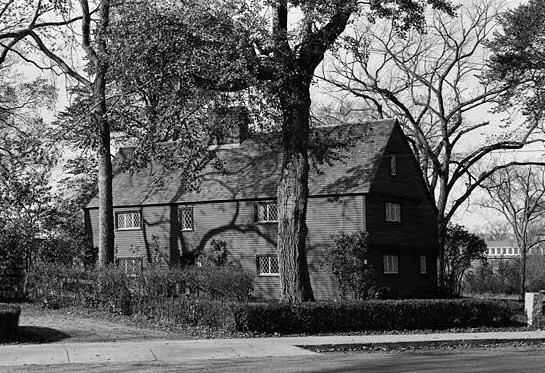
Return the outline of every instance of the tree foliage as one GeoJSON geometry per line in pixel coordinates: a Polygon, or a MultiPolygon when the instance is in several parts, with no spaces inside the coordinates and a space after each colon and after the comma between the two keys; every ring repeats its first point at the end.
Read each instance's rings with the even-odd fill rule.
{"type": "Polygon", "coordinates": [[[525,118],[528,126],[538,125],[542,127],[545,110],[545,45],[544,41],[545,29],[545,4],[538,0],[531,0],[514,9],[506,11],[501,19],[501,30],[494,34],[494,39],[488,44],[493,54],[490,60],[490,71],[486,78],[492,82],[507,82],[513,87],[504,93],[498,101],[500,105],[498,110],[504,110],[511,107],[518,108],[525,118]]]}
{"type": "Polygon", "coordinates": [[[471,265],[474,260],[485,260],[485,255],[487,248],[485,241],[477,235],[469,232],[462,226],[455,224],[448,224],[445,249],[445,282],[448,293],[454,295],[460,295],[462,282],[464,275],[471,265]]]}
{"type": "Polygon", "coordinates": [[[325,248],[323,265],[327,268],[331,275],[338,283],[343,298],[366,299],[374,297],[376,288],[374,269],[367,262],[368,255],[367,234],[361,230],[350,234],[341,232],[331,237],[331,241],[325,248]]]}

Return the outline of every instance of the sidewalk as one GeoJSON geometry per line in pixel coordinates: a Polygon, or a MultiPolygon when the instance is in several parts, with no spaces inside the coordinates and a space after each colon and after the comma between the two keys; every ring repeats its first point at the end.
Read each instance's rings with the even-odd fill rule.
{"type": "Polygon", "coordinates": [[[366,345],[382,345],[386,344],[405,345],[422,345],[446,342],[468,342],[491,343],[503,341],[545,341],[545,331],[523,331],[517,332],[455,333],[400,335],[325,336],[262,338],[193,340],[172,340],[130,341],[99,343],[61,343],[26,345],[10,345],[0,346],[0,366],[66,364],[74,363],[87,364],[160,361],[169,364],[174,364],[192,360],[248,358],[313,355],[317,354],[298,346],[322,346],[355,344],[366,345]]]}

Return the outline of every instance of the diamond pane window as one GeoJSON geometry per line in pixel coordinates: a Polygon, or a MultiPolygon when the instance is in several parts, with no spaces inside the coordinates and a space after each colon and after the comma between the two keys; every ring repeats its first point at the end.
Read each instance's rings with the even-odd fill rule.
{"type": "Polygon", "coordinates": [[[179,219],[182,232],[183,231],[192,231],[194,228],[193,223],[194,225],[193,214],[193,208],[191,207],[183,207],[179,208],[179,219]]]}
{"type": "Polygon", "coordinates": [[[120,258],[116,259],[116,263],[118,267],[122,269],[129,277],[138,277],[142,271],[143,267],[143,261],[141,257],[134,258],[120,258]]]}
{"type": "Polygon", "coordinates": [[[141,216],[140,212],[136,212],[121,212],[116,214],[116,225],[118,230],[137,229],[141,229],[141,216]]]}
{"type": "Polygon", "coordinates": [[[264,203],[256,203],[256,217],[258,222],[278,222],[278,208],[276,203],[270,202],[264,203]]]}
{"type": "Polygon", "coordinates": [[[401,222],[401,205],[397,203],[388,203],[388,201],[385,205],[386,213],[385,220],[388,222],[401,222]]]}
{"type": "Polygon", "coordinates": [[[258,275],[262,276],[275,275],[279,275],[279,270],[278,255],[257,255],[257,264],[258,268],[257,269],[258,275]]]}

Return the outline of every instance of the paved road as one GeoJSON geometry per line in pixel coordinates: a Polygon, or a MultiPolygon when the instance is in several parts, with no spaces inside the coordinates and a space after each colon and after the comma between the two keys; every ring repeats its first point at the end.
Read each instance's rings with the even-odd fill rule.
{"type": "Polygon", "coordinates": [[[312,356],[301,356],[233,359],[201,360],[188,361],[183,363],[167,364],[156,362],[150,362],[119,364],[93,364],[85,365],[75,364],[40,366],[28,366],[0,367],[0,371],[18,373],[50,372],[69,373],[109,372],[116,373],[170,372],[215,372],[236,373],[297,372],[349,373],[356,372],[374,373],[423,372],[441,372],[450,373],[469,372],[473,373],[490,372],[545,372],[545,347],[498,347],[496,348],[480,348],[445,350],[420,350],[391,353],[373,353],[361,352],[320,354],[312,356]]]}

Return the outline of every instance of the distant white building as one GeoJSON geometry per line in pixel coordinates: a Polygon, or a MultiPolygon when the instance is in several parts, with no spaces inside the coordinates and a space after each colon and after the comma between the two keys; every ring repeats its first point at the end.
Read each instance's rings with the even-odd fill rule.
{"type": "Polygon", "coordinates": [[[511,258],[520,257],[520,251],[517,244],[515,242],[507,240],[496,240],[494,241],[488,241],[487,244],[488,250],[486,256],[489,259],[507,259],[511,258]]]}

